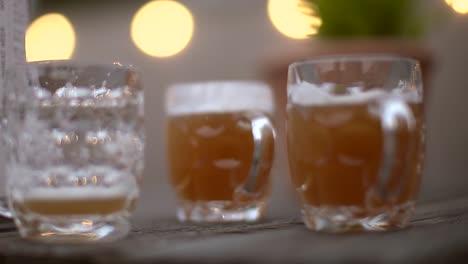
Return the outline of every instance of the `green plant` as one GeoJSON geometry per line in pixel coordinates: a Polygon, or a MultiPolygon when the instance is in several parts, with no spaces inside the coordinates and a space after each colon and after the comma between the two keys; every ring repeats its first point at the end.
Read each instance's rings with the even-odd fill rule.
{"type": "Polygon", "coordinates": [[[322,22],[318,29],[318,35],[322,37],[366,37],[370,36],[391,37],[420,37],[424,32],[424,20],[417,5],[418,0],[303,0],[306,6],[310,8],[311,13],[319,16],[322,22]]]}

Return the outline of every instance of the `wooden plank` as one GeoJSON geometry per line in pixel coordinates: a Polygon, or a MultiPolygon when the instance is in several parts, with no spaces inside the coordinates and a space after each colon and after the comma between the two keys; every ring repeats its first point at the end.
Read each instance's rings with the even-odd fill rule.
{"type": "Polygon", "coordinates": [[[464,229],[468,222],[468,198],[420,206],[411,227],[403,230],[379,233],[329,234],[311,232],[304,227],[301,222],[295,219],[274,220],[253,224],[227,224],[201,225],[158,220],[150,221],[136,219],[134,229],[127,239],[113,243],[89,245],[55,245],[26,241],[19,238],[15,232],[0,233],[0,262],[17,263],[181,263],[300,263],[321,262],[340,263],[345,262],[368,263],[437,263],[468,262],[468,254],[465,250],[468,244],[468,229],[464,229]]]}

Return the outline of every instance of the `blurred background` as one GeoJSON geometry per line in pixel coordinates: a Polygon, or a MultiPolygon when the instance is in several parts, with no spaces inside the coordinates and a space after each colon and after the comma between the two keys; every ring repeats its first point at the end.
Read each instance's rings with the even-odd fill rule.
{"type": "Polygon", "coordinates": [[[468,160],[468,67],[468,0],[253,0],[158,0],[154,1],[76,0],[33,0],[31,6],[31,22],[26,35],[26,54],[29,61],[52,59],[71,59],[89,62],[120,62],[137,66],[141,74],[145,90],[145,106],[147,137],[146,168],[141,200],[136,215],[140,217],[174,218],[175,198],[168,181],[165,153],[164,94],[168,84],[180,82],[227,79],[234,80],[264,80],[271,85],[277,101],[278,149],[275,168],[271,174],[275,181],[267,217],[294,217],[299,213],[289,181],[283,137],[284,131],[282,114],[286,91],[286,68],[291,61],[326,54],[360,53],[364,52],[397,54],[419,58],[423,64],[427,102],[428,130],[426,167],[420,198],[422,203],[457,197],[468,193],[468,176],[465,170],[468,160]]]}

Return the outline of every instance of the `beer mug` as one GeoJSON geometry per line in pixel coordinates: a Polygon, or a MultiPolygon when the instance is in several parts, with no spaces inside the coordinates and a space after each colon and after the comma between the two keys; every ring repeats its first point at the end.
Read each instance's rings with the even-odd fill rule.
{"type": "Polygon", "coordinates": [[[126,235],[130,228],[129,217],[139,195],[139,180],[142,175],[144,148],[143,113],[143,92],[138,83],[138,77],[132,67],[118,64],[104,65],[93,65],[79,64],[69,61],[30,62],[25,69],[8,70],[6,88],[2,98],[3,103],[4,139],[8,149],[6,166],[7,186],[7,199],[20,235],[25,238],[52,241],[101,241],[117,239],[126,235]]]}
{"type": "Polygon", "coordinates": [[[337,232],[352,230],[384,230],[403,227],[407,225],[415,207],[415,201],[420,182],[424,152],[424,118],[423,95],[420,66],[417,61],[407,58],[368,55],[370,56],[347,56],[325,57],[290,64],[288,76],[287,137],[290,173],[295,187],[302,203],[303,219],[308,228],[313,230],[337,232]]]}
{"type": "Polygon", "coordinates": [[[256,221],[262,216],[270,186],[270,179],[269,175],[274,155],[275,133],[271,120],[274,108],[273,98],[269,87],[262,83],[254,82],[236,82],[223,81],[216,82],[177,84],[170,87],[167,92],[166,102],[167,122],[167,151],[171,181],[176,193],[178,201],[177,217],[181,221],[208,222],[243,221],[256,221]]]}

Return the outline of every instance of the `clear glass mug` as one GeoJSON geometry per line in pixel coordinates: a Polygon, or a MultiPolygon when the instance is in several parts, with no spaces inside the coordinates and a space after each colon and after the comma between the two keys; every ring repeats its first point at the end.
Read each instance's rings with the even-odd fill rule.
{"type": "Polygon", "coordinates": [[[303,219],[308,228],[313,230],[337,232],[352,230],[384,230],[403,227],[408,224],[415,207],[415,200],[419,189],[424,153],[424,118],[423,95],[420,66],[417,61],[407,58],[374,55],[362,56],[346,56],[326,57],[293,63],[289,66],[288,81],[287,127],[287,137],[290,172],[294,186],[301,200],[303,219]]]}
{"type": "Polygon", "coordinates": [[[103,241],[116,239],[125,236],[130,228],[129,217],[139,194],[138,183],[142,176],[144,151],[143,108],[143,93],[135,70],[131,67],[118,64],[102,65],[79,64],[69,61],[46,61],[26,64],[25,69],[20,68],[8,70],[6,86],[2,97],[4,141],[8,149],[6,165],[7,200],[21,237],[52,241],[103,241]]]}
{"type": "Polygon", "coordinates": [[[269,175],[274,156],[275,133],[271,120],[273,113],[273,100],[270,88],[263,83],[255,82],[240,82],[221,81],[214,82],[179,84],[171,86],[166,95],[167,131],[167,148],[170,177],[178,199],[177,217],[181,221],[208,222],[255,221],[262,217],[271,182],[269,175]]]}

